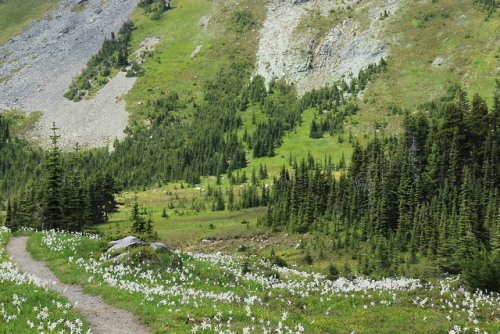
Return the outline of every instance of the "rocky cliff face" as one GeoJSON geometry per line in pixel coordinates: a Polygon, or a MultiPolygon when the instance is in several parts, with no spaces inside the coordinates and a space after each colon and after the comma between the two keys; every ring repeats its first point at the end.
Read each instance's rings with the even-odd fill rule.
{"type": "Polygon", "coordinates": [[[295,84],[300,95],[311,89],[324,86],[349,73],[355,75],[369,64],[379,62],[389,51],[385,41],[380,38],[385,25],[398,8],[398,0],[371,0],[367,1],[351,0],[339,2],[330,0],[271,0],[268,4],[268,15],[260,32],[259,48],[257,54],[257,74],[261,75],[268,81],[273,78],[282,79],[295,84]]]}

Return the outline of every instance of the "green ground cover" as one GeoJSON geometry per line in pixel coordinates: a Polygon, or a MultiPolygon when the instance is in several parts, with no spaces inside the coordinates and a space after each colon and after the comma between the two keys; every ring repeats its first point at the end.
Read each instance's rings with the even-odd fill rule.
{"type": "Polygon", "coordinates": [[[78,312],[76,312],[73,305],[69,304],[67,299],[54,292],[43,287],[41,282],[19,271],[6,255],[5,246],[12,235],[0,226],[0,333],[38,333],[45,332],[84,333],[89,330],[89,326],[78,312]]]}
{"type": "Polygon", "coordinates": [[[7,1],[4,3],[0,3],[0,46],[13,37],[21,32],[32,20],[40,18],[44,14],[55,6],[58,2],[58,0],[25,0],[21,1],[7,1]]]}
{"type": "Polygon", "coordinates": [[[148,58],[143,66],[146,74],[138,79],[132,90],[126,95],[127,107],[133,116],[144,112],[146,105],[140,105],[139,102],[153,101],[167,92],[175,91],[189,100],[195,100],[200,97],[204,82],[212,78],[222,66],[227,65],[230,57],[235,57],[235,53],[229,50],[238,49],[242,59],[254,59],[254,54],[248,53],[250,45],[254,45],[256,40],[256,30],[244,33],[244,37],[235,41],[239,33],[231,26],[231,19],[238,10],[250,7],[257,23],[265,16],[264,1],[260,0],[256,3],[248,1],[222,1],[184,0],[174,4],[173,9],[164,13],[160,20],[153,20],[139,7],[132,16],[132,20],[136,25],[131,44],[132,51],[138,49],[142,41],[152,37],[158,37],[162,40],[155,46],[155,50],[152,56],[148,58]],[[198,53],[193,54],[197,46],[201,46],[198,53]]]}
{"type": "Polygon", "coordinates": [[[368,87],[364,95],[360,113],[352,118],[358,121],[354,131],[365,133],[373,132],[373,122],[377,119],[386,119],[388,123],[386,134],[400,133],[401,116],[393,115],[390,106],[396,106],[413,111],[416,106],[440,96],[452,85],[458,83],[472,95],[478,92],[491,105],[493,98],[492,88],[499,75],[498,62],[500,55],[500,42],[496,33],[500,30],[500,21],[498,12],[490,17],[471,1],[439,0],[441,1],[411,2],[398,10],[396,17],[388,16],[389,23],[383,37],[390,42],[390,53],[387,72],[378,75],[368,87]]]}
{"type": "Polygon", "coordinates": [[[157,253],[146,248],[135,249],[120,262],[102,255],[106,247],[104,242],[75,235],[46,232],[36,234],[29,240],[30,249],[39,259],[48,259],[51,267],[64,282],[83,284],[87,292],[100,294],[110,303],[130,310],[136,314],[157,333],[219,333],[229,330],[238,333],[268,332],[315,333],[326,332],[349,333],[445,333],[451,330],[467,332],[494,333],[499,330],[498,311],[499,296],[470,293],[459,286],[460,282],[453,278],[431,283],[413,279],[371,280],[360,277],[352,280],[324,276],[272,265],[272,260],[248,255],[237,257],[220,254],[210,255],[194,253],[157,253]]]}

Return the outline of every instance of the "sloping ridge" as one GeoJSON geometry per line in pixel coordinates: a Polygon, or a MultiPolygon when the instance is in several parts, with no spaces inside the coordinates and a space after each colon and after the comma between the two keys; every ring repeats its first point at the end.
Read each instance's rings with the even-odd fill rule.
{"type": "Polygon", "coordinates": [[[91,296],[82,292],[81,286],[61,283],[50,269],[46,267],[45,262],[33,260],[31,256],[26,249],[26,244],[28,237],[12,237],[6,248],[8,254],[21,270],[37,277],[44,281],[51,282],[47,287],[58,292],[67,297],[70,302],[77,307],[80,311],[87,319],[90,324],[93,333],[112,334],[146,334],[150,332],[133,314],[125,310],[115,308],[105,303],[100,296],[91,296]]]}
{"type": "Polygon", "coordinates": [[[398,0],[371,0],[362,2],[358,0],[337,1],[315,0],[272,0],[267,4],[268,10],[268,16],[261,29],[257,59],[256,73],[263,76],[268,82],[274,78],[295,84],[300,95],[314,88],[320,88],[350,74],[357,76],[360,70],[367,67],[371,63],[377,63],[389,53],[385,41],[379,38],[388,20],[381,20],[381,17],[394,14],[398,7],[398,0]],[[314,27],[314,20],[331,16],[338,12],[339,22],[331,26],[321,27],[314,27]],[[308,20],[313,22],[309,28],[308,20]]]}
{"type": "Polygon", "coordinates": [[[41,140],[42,144],[48,144],[51,124],[54,120],[61,136],[60,145],[69,148],[78,142],[82,147],[93,147],[104,146],[110,143],[116,138],[120,139],[125,136],[123,131],[128,123],[128,115],[125,109],[125,103],[121,98],[134,84],[136,78],[128,78],[122,73],[108,83],[106,89],[102,91],[92,100],[76,103],[66,100],[63,96],[73,78],[79,74],[93,54],[98,52],[105,38],[110,38],[111,32],[117,32],[136,7],[138,0],[89,0],[78,10],[73,10],[80,0],[61,0],[57,9],[45,15],[43,20],[33,21],[25,31],[0,47],[0,58],[3,62],[0,72],[0,110],[15,110],[28,112],[41,111],[43,115],[32,134],[33,138],[41,140]]]}

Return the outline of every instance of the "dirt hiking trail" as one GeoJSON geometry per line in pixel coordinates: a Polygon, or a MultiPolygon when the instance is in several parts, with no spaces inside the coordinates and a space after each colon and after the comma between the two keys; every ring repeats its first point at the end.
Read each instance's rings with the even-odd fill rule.
{"type": "Polygon", "coordinates": [[[93,333],[98,334],[141,334],[152,333],[149,329],[140,323],[136,316],[125,310],[115,308],[105,303],[100,296],[91,296],[82,292],[81,286],[61,283],[50,269],[46,267],[45,261],[35,261],[27,250],[26,245],[28,237],[12,237],[6,248],[8,254],[21,270],[36,276],[43,280],[50,282],[47,287],[60,293],[69,299],[70,302],[85,316],[90,324],[93,333]]]}

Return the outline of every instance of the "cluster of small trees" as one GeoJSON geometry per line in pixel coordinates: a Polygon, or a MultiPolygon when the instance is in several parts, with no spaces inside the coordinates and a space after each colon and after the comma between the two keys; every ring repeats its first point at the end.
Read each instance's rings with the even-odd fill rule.
{"type": "Polygon", "coordinates": [[[62,229],[70,231],[81,231],[85,228],[92,225],[107,222],[109,214],[116,211],[117,205],[114,196],[118,191],[113,178],[109,173],[97,172],[92,177],[85,179],[80,169],[77,152],[73,155],[68,163],[64,164],[57,142],[58,137],[55,126],[52,134],[53,146],[50,152],[46,155],[43,170],[38,180],[32,180],[15,196],[8,200],[6,211],[5,225],[15,230],[21,227],[30,227],[42,229],[62,229]]]}
{"type": "MultiPolygon", "coordinates": [[[[128,49],[134,27],[133,22],[129,21],[124,23],[119,32],[117,38],[113,32],[110,39],[106,39],[100,51],[89,60],[86,66],[80,75],[72,81],[68,91],[63,95],[67,98],[74,101],[80,101],[93,88],[102,86],[106,84],[111,73],[112,69],[124,69],[128,64],[128,49]]],[[[140,68],[135,68],[134,73],[142,73],[140,68]]]]}
{"type": "Polygon", "coordinates": [[[480,6],[487,12],[488,16],[490,16],[494,14],[499,7],[500,5],[498,0],[474,0],[474,2],[480,6]]]}
{"type": "Polygon", "coordinates": [[[164,12],[171,8],[171,1],[169,0],[141,0],[138,5],[139,7],[143,8],[145,13],[151,13],[150,19],[154,20],[159,20],[162,16],[164,12]]]}
{"type": "Polygon", "coordinates": [[[476,94],[470,105],[465,93],[455,87],[446,98],[424,106],[428,110],[406,115],[404,135],[396,138],[376,138],[365,147],[355,146],[348,173],[335,178],[330,167],[316,164],[312,166],[304,161],[295,165],[293,175],[284,168],[274,183],[265,224],[276,229],[285,229],[295,232],[321,231],[332,235],[334,248],[350,252],[355,256],[365,253],[361,266],[367,274],[378,268],[387,271],[407,252],[414,261],[417,254],[430,257],[442,271],[458,273],[465,267],[464,260],[481,250],[494,253],[500,250],[500,86],[497,86],[494,106],[489,110],[484,100],[476,94]]]}

